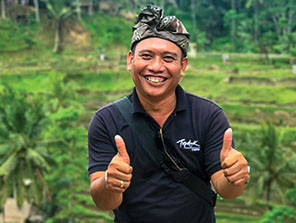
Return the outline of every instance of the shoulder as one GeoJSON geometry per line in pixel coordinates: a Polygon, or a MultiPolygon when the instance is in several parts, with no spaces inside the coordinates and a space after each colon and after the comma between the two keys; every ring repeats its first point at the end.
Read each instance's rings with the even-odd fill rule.
{"type": "Polygon", "coordinates": [[[207,108],[217,110],[223,110],[218,104],[211,100],[200,96],[195,95],[191,93],[185,91],[185,95],[189,104],[192,108],[200,108],[204,109],[207,108]]]}
{"type": "MultiPolygon", "coordinates": [[[[99,117],[107,119],[113,117],[117,117],[121,114],[120,113],[116,105],[117,102],[121,100],[122,99],[119,99],[117,100],[107,104],[104,106],[100,108],[95,112],[94,117],[99,117]]],[[[127,95],[129,96],[125,96],[129,99],[131,98],[131,95],[127,95]]]]}
{"type": "Polygon", "coordinates": [[[118,112],[117,113],[116,107],[112,104],[114,103],[110,103],[98,109],[94,114],[91,120],[91,123],[104,122],[108,122],[112,116],[116,116],[118,112]]]}
{"type": "MultiPolygon", "coordinates": [[[[116,128],[120,127],[126,124],[126,123],[121,114],[118,108],[118,107],[114,104],[120,100],[120,99],[113,102],[109,103],[102,107],[97,110],[94,114],[90,122],[90,123],[89,127],[93,126],[94,127],[103,126],[108,129],[113,126],[116,128]]],[[[126,96],[130,99],[131,95],[126,96]]]]}

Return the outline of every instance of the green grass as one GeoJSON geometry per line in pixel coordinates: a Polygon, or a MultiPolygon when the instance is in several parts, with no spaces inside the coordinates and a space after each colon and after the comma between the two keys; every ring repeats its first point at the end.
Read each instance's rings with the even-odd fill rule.
{"type": "Polygon", "coordinates": [[[110,72],[89,73],[85,74],[81,74],[81,76],[80,77],[76,77],[75,79],[79,84],[85,88],[89,89],[91,91],[98,91],[102,92],[111,91],[122,91],[132,89],[133,85],[133,83],[131,79],[130,74],[127,72],[115,73],[117,72],[108,71],[110,72]]]}
{"type": "Polygon", "coordinates": [[[262,85],[238,84],[227,83],[227,75],[221,74],[196,74],[190,73],[184,76],[181,82],[182,85],[186,90],[194,93],[214,100],[218,102],[222,101],[236,102],[240,101],[256,103],[262,103],[282,105],[287,104],[296,103],[296,86],[266,86],[262,85]]]}
{"type": "Polygon", "coordinates": [[[217,213],[216,214],[216,222],[219,223],[259,223],[261,218],[262,217],[253,216],[249,216],[236,214],[219,212],[217,213]]]}

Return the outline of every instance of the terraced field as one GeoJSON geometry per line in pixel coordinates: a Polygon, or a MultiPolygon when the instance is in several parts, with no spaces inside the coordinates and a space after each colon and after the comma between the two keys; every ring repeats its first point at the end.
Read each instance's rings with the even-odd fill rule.
{"type": "MultiPolygon", "coordinates": [[[[181,83],[184,89],[195,94],[214,100],[225,110],[229,118],[236,137],[243,133],[251,130],[257,132],[263,121],[272,121],[283,134],[283,142],[292,150],[296,151],[296,75],[292,73],[292,69],[288,57],[276,56],[270,57],[269,64],[261,55],[239,55],[231,54],[228,64],[222,63],[222,54],[200,54],[194,58],[190,58],[190,65],[181,83]]],[[[129,93],[133,87],[130,75],[125,68],[124,56],[114,56],[103,62],[94,56],[66,57],[56,57],[49,60],[40,58],[36,59],[30,55],[26,58],[21,58],[17,60],[1,59],[0,66],[0,84],[9,84],[14,87],[40,93],[47,91],[52,86],[48,86],[48,75],[53,72],[58,75],[63,72],[66,76],[65,81],[72,83],[78,94],[77,101],[84,105],[85,111],[81,118],[81,122],[87,127],[89,121],[96,109],[108,103],[129,93]]],[[[218,201],[217,208],[217,223],[233,223],[237,222],[250,223],[259,222],[260,217],[266,209],[257,205],[252,207],[246,206],[242,199],[237,201],[218,201]]],[[[97,212],[93,206],[87,191],[80,195],[81,202],[85,203],[85,207],[91,210],[88,217],[92,222],[96,222],[95,218],[100,218],[100,214],[92,214],[97,212]]],[[[102,218],[109,219],[103,213],[102,218]]]]}

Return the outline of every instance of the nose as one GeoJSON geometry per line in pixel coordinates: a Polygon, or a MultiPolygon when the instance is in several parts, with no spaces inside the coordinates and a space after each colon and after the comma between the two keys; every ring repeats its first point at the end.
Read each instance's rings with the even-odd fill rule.
{"type": "Polygon", "coordinates": [[[162,59],[158,56],[155,56],[150,62],[148,68],[151,72],[157,73],[162,72],[164,71],[164,67],[162,59]]]}

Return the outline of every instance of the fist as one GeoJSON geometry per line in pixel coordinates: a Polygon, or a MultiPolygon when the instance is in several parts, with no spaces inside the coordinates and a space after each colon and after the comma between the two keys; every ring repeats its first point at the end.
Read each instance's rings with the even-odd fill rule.
{"type": "Polygon", "coordinates": [[[130,159],[128,154],[126,148],[124,141],[121,136],[117,135],[114,137],[118,153],[115,155],[109,164],[107,171],[105,173],[105,185],[108,191],[109,190],[114,192],[123,193],[130,185],[130,184],[132,177],[132,168],[130,165],[130,159]]]}
{"type": "Polygon", "coordinates": [[[232,129],[228,128],[225,132],[223,141],[223,145],[222,149],[220,153],[220,159],[224,174],[224,175],[230,184],[231,183],[235,185],[241,185],[247,183],[249,179],[248,163],[244,156],[239,152],[236,150],[232,148],[232,129]]]}

